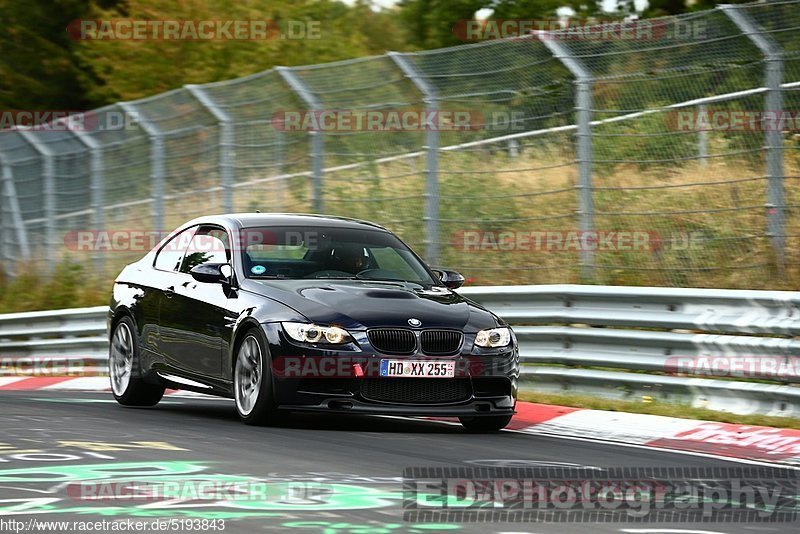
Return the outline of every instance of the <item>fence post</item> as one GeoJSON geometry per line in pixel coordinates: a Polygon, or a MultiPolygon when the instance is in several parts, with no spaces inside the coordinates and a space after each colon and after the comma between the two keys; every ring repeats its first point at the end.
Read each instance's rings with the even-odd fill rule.
{"type": "Polygon", "coordinates": [[[56,203],[53,152],[30,131],[18,130],[21,137],[42,157],[43,169],[43,193],[45,236],[45,257],[47,261],[46,271],[50,274],[57,259],[56,252],[56,203]]]}
{"type": "Polygon", "coordinates": [[[123,101],[120,106],[130,119],[137,122],[149,137],[151,142],[151,190],[152,214],[156,232],[164,232],[164,206],[163,202],[164,192],[165,162],[165,149],[162,135],[156,126],[147,120],[139,113],[134,104],[123,101]]]}
{"type": "Polygon", "coordinates": [[[13,259],[11,251],[11,247],[10,234],[12,230],[12,225],[9,220],[9,211],[5,184],[10,175],[10,168],[4,154],[0,152],[0,260],[3,266],[3,274],[9,277],[13,277],[16,269],[13,266],[13,259]]]}
{"type": "Polygon", "coordinates": [[[219,161],[220,183],[223,193],[223,211],[230,213],[234,211],[233,203],[234,165],[233,161],[235,138],[234,125],[230,115],[217,104],[213,99],[200,85],[185,85],[184,87],[197,99],[204,108],[212,114],[217,121],[220,129],[219,150],[219,161]]]}
{"type": "MultiPolygon", "coordinates": [[[[591,128],[592,112],[592,93],[593,79],[591,73],[579,59],[572,56],[567,48],[556,38],[546,33],[537,31],[536,34],[539,39],[550,51],[570,72],[575,77],[576,85],[575,106],[577,123],[576,144],[577,162],[579,171],[578,200],[579,229],[582,236],[589,235],[594,229],[593,184],[593,153],[591,128]]],[[[594,277],[594,251],[582,246],[580,253],[581,275],[582,281],[591,281],[594,277]]]]}
{"type": "MultiPolygon", "coordinates": [[[[698,156],[700,165],[704,167],[708,165],[708,130],[705,128],[701,128],[698,132],[698,156]]],[[[707,109],[704,103],[698,106],[698,112],[703,118],[706,114],[707,109]]]]}
{"type": "Polygon", "coordinates": [[[733,5],[720,5],[719,7],[744,34],[748,37],[764,56],[765,64],[764,82],[767,89],[764,105],[764,121],[772,114],[777,114],[775,122],[771,127],[763,123],[765,134],[766,166],[768,183],[767,188],[767,234],[770,238],[775,251],[779,270],[782,272],[784,267],[786,234],[785,227],[784,173],[783,164],[783,141],[782,128],[778,126],[780,115],[783,108],[783,54],[780,45],[760,28],[756,21],[743,10],[733,5]]]}
{"type": "Polygon", "coordinates": [[[2,230],[3,259],[8,267],[14,265],[14,268],[8,271],[9,276],[16,276],[17,272],[15,259],[12,253],[10,237],[12,230],[17,234],[17,242],[20,257],[24,260],[30,259],[30,250],[28,246],[28,234],[25,228],[25,224],[22,219],[22,213],[19,208],[19,200],[17,196],[17,190],[14,184],[14,176],[11,171],[11,165],[5,155],[0,152],[0,178],[2,182],[0,190],[0,223],[2,230]]]}
{"type": "MultiPolygon", "coordinates": [[[[440,198],[439,189],[438,166],[439,132],[437,128],[426,128],[424,149],[426,154],[425,177],[426,175],[424,199],[425,197],[424,215],[423,219],[426,231],[425,244],[425,255],[426,261],[433,265],[438,264],[440,257],[439,212],[440,198]]],[[[387,54],[405,75],[423,95],[426,114],[435,114],[438,110],[438,97],[435,89],[417,70],[406,58],[404,54],[396,52],[388,52],[387,54]]]]}
{"type": "MultiPolygon", "coordinates": [[[[323,131],[310,131],[310,153],[312,165],[312,208],[315,213],[324,213],[323,184],[323,158],[324,144],[323,131]]],[[[289,67],[275,67],[276,71],[312,112],[321,110],[320,102],[303,81],[289,67]]]]}
{"type": "MultiPolygon", "coordinates": [[[[99,231],[104,228],[104,213],[103,209],[104,197],[104,185],[103,181],[104,169],[103,154],[102,147],[99,142],[80,129],[66,128],[66,130],[71,132],[81,144],[82,144],[90,151],[90,202],[92,213],[92,225],[95,230],[99,231]]],[[[99,250],[95,250],[93,255],[96,271],[101,274],[104,270],[104,254],[99,250]]]]}
{"type": "Polygon", "coordinates": [[[285,134],[283,131],[275,130],[276,137],[275,148],[275,158],[277,162],[276,176],[281,177],[276,185],[276,201],[277,211],[286,212],[288,183],[288,178],[282,177],[285,173],[285,134]]]}

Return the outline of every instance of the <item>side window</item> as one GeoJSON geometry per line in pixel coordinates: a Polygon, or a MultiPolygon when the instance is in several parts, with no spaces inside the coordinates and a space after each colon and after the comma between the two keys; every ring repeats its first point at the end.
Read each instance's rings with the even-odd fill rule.
{"type": "Polygon", "coordinates": [[[159,251],[156,256],[154,264],[154,268],[165,271],[173,271],[177,270],[193,235],[197,228],[193,227],[185,230],[177,234],[164,245],[159,251]]]}
{"type": "Polygon", "coordinates": [[[226,263],[230,261],[230,248],[227,232],[217,227],[201,227],[193,237],[186,252],[181,263],[180,272],[187,273],[194,267],[204,263],[226,263]]]}

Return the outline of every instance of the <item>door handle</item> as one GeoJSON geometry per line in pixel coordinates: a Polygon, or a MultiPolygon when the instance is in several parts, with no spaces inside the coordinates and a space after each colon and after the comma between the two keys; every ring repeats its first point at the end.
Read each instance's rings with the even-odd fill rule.
{"type": "Polygon", "coordinates": [[[166,298],[172,298],[175,294],[175,290],[174,286],[169,286],[164,290],[164,294],[166,298]]]}

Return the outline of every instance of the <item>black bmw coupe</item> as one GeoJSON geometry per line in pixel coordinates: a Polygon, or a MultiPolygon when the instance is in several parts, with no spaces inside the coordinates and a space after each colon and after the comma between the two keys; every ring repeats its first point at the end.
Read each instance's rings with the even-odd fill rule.
{"type": "Polygon", "coordinates": [[[465,280],[456,272],[430,269],[412,250],[386,228],[364,221],[329,216],[254,213],[200,217],[179,227],[140,260],[125,267],[115,280],[108,321],[110,341],[109,372],[114,398],[125,406],[151,406],[157,404],[168,387],[233,398],[240,418],[247,424],[265,424],[292,410],[408,416],[457,417],[468,431],[493,431],[507,426],[513,414],[516,400],[519,359],[516,337],[498,316],[454,292],[465,280]]]}

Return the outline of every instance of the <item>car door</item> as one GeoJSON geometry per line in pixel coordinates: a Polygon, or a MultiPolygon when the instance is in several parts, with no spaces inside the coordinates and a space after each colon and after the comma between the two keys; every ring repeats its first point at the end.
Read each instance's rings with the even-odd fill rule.
{"type": "Polygon", "coordinates": [[[160,349],[173,367],[194,374],[211,377],[222,377],[222,360],[227,344],[228,333],[232,328],[237,315],[228,312],[229,291],[220,283],[206,283],[195,280],[189,272],[194,266],[204,263],[225,263],[230,261],[230,241],[225,230],[215,226],[199,226],[184,255],[178,270],[172,273],[170,282],[165,288],[159,315],[160,349]]]}
{"type": "Polygon", "coordinates": [[[154,366],[161,367],[168,363],[160,347],[159,315],[162,302],[165,298],[164,291],[168,286],[174,283],[174,275],[180,267],[184,255],[195,232],[198,227],[191,227],[176,234],[163,244],[156,254],[147,277],[147,284],[138,303],[138,307],[142,315],[141,321],[143,326],[142,337],[142,350],[146,351],[154,366]]]}

